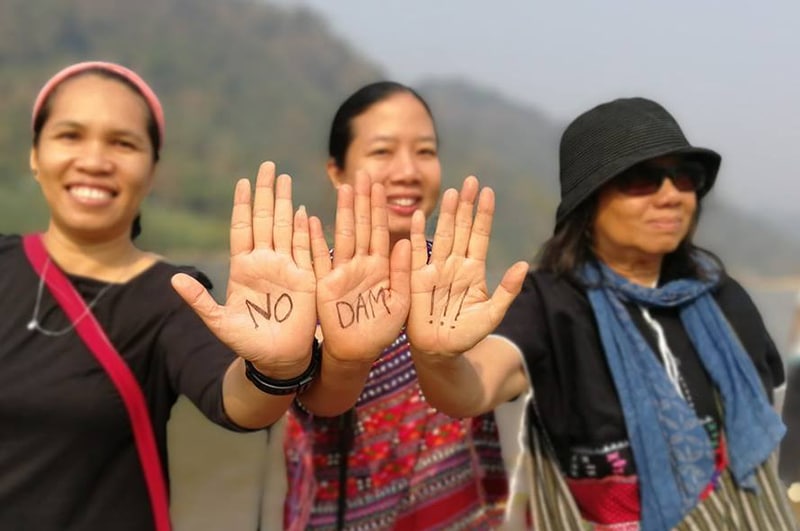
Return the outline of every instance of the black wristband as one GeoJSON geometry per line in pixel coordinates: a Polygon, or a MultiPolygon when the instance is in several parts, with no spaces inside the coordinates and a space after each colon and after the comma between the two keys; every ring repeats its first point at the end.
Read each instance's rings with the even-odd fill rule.
{"type": "Polygon", "coordinates": [[[310,363],[308,367],[303,373],[296,377],[289,379],[282,380],[271,378],[258,371],[255,367],[249,360],[245,360],[245,375],[253,384],[256,388],[265,393],[275,395],[286,395],[299,393],[307,389],[313,380],[317,373],[321,364],[322,353],[321,344],[314,337],[312,348],[312,355],[310,363]]]}

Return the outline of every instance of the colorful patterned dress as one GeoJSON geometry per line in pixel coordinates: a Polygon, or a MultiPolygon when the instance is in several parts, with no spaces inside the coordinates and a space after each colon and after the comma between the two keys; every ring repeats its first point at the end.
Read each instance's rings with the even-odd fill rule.
{"type": "Polygon", "coordinates": [[[507,485],[494,414],[458,420],[437,412],[427,404],[421,393],[404,331],[373,365],[366,385],[353,410],[336,418],[319,418],[309,414],[297,400],[289,412],[285,442],[288,488],[284,516],[285,528],[293,530],[313,529],[382,530],[492,529],[501,522],[507,494],[507,485]],[[340,491],[340,477],[346,477],[346,491],[340,491]],[[339,514],[339,505],[347,505],[343,515],[339,514]],[[341,460],[346,451],[347,461],[341,460]]]}

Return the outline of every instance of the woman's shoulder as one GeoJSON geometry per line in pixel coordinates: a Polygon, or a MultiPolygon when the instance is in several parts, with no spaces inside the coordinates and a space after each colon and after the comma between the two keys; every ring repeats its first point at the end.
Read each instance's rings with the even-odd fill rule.
{"type": "Polygon", "coordinates": [[[125,297],[126,304],[136,306],[153,318],[161,318],[166,315],[170,315],[176,312],[183,314],[183,312],[193,313],[180,296],[172,287],[171,278],[178,273],[185,273],[195,278],[209,290],[211,289],[211,283],[204,274],[192,266],[178,265],[162,260],[157,260],[148,268],[124,283],[124,287],[118,292],[125,297]]]}
{"type": "Polygon", "coordinates": [[[174,264],[162,258],[154,262],[151,267],[140,276],[140,280],[146,283],[153,282],[159,284],[164,280],[169,280],[174,275],[178,273],[184,273],[194,278],[210,291],[213,287],[213,284],[207,275],[196,267],[192,265],[174,264]]]}
{"type": "Polygon", "coordinates": [[[755,306],[750,296],[744,287],[734,278],[726,272],[722,272],[718,283],[713,292],[714,298],[721,307],[726,308],[746,307],[754,310],[755,306]]]}
{"type": "Polygon", "coordinates": [[[0,263],[6,278],[8,278],[12,272],[15,272],[24,267],[29,267],[25,255],[22,244],[22,236],[14,234],[10,235],[6,234],[0,234],[0,263]]]}
{"type": "Polygon", "coordinates": [[[515,299],[495,332],[508,338],[533,337],[530,333],[531,327],[541,327],[557,321],[562,324],[566,322],[590,321],[590,307],[585,290],[578,281],[567,276],[543,270],[533,269],[528,272],[521,291],[515,299]]]}
{"type": "Polygon", "coordinates": [[[17,234],[0,234],[0,255],[13,250],[18,249],[21,245],[21,236],[17,234]]]}
{"type": "Polygon", "coordinates": [[[712,294],[717,304],[733,327],[746,342],[746,338],[750,336],[759,339],[769,336],[761,314],[756,304],[744,287],[731,276],[726,273],[721,276],[718,284],[712,294]]]}
{"type": "Polygon", "coordinates": [[[533,269],[528,272],[523,285],[523,292],[535,297],[546,303],[560,305],[578,303],[582,304],[587,302],[586,290],[579,280],[568,274],[561,274],[546,270],[538,269],[533,269]]]}

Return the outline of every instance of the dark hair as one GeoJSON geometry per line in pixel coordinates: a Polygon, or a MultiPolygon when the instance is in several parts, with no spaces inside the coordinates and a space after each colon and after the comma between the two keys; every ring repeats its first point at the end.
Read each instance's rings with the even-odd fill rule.
{"type": "Polygon", "coordinates": [[[561,222],[556,225],[553,235],[541,246],[537,259],[538,268],[559,275],[565,275],[577,278],[578,268],[594,256],[592,250],[592,229],[597,207],[597,194],[594,194],[578,206],[561,222]]]}
{"type": "MultiPolygon", "coordinates": [[[[117,81],[128,87],[132,90],[146,102],[146,98],[135,84],[121,75],[103,68],[92,68],[79,72],[65,80],[66,81],[89,75],[94,75],[117,81]]],[[[33,121],[33,145],[38,146],[41,132],[50,115],[52,102],[54,95],[58,92],[60,84],[47,97],[33,121]]],[[[150,107],[146,105],[148,114],[146,127],[149,139],[153,149],[153,163],[158,162],[160,158],[161,141],[162,141],[156,119],[150,107]]]]}
{"type": "Polygon", "coordinates": [[[411,95],[420,102],[435,125],[432,112],[426,101],[413,89],[400,83],[392,81],[380,81],[363,86],[347,98],[339,107],[333,119],[330,132],[328,149],[329,155],[340,169],[344,168],[346,153],[353,139],[352,122],[355,118],[362,114],[375,104],[385,100],[396,94],[406,93],[411,95]]]}
{"type": "MultiPolygon", "coordinates": [[[[576,281],[580,281],[579,269],[585,263],[596,258],[593,248],[592,231],[597,212],[598,191],[591,196],[581,203],[556,226],[553,234],[541,247],[537,258],[538,268],[556,275],[568,277],[576,281]]],[[[696,209],[690,230],[675,250],[665,255],[661,266],[661,276],[665,279],[688,278],[705,278],[704,271],[696,259],[697,253],[704,254],[723,269],[722,263],[713,253],[694,244],[692,240],[701,214],[701,199],[698,197],[696,209]]]]}

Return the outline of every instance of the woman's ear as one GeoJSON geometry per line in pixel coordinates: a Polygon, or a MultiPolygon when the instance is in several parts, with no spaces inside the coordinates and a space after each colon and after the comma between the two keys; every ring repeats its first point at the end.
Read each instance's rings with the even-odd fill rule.
{"type": "Polygon", "coordinates": [[[149,181],[147,185],[147,196],[151,193],[154,187],[156,180],[156,176],[158,169],[158,164],[154,163],[149,177],[149,181]]]}
{"type": "Polygon", "coordinates": [[[326,166],[326,171],[329,179],[334,188],[338,189],[341,184],[343,184],[343,170],[339,167],[334,158],[330,157],[328,160],[326,166]]]}
{"type": "Polygon", "coordinates": [[[35,147],[31,147],[29,158],[29,163],[32,174],[35,180],[38,182],[38,176],[39,172],[38,165],[38,155],[35,147]]]}

